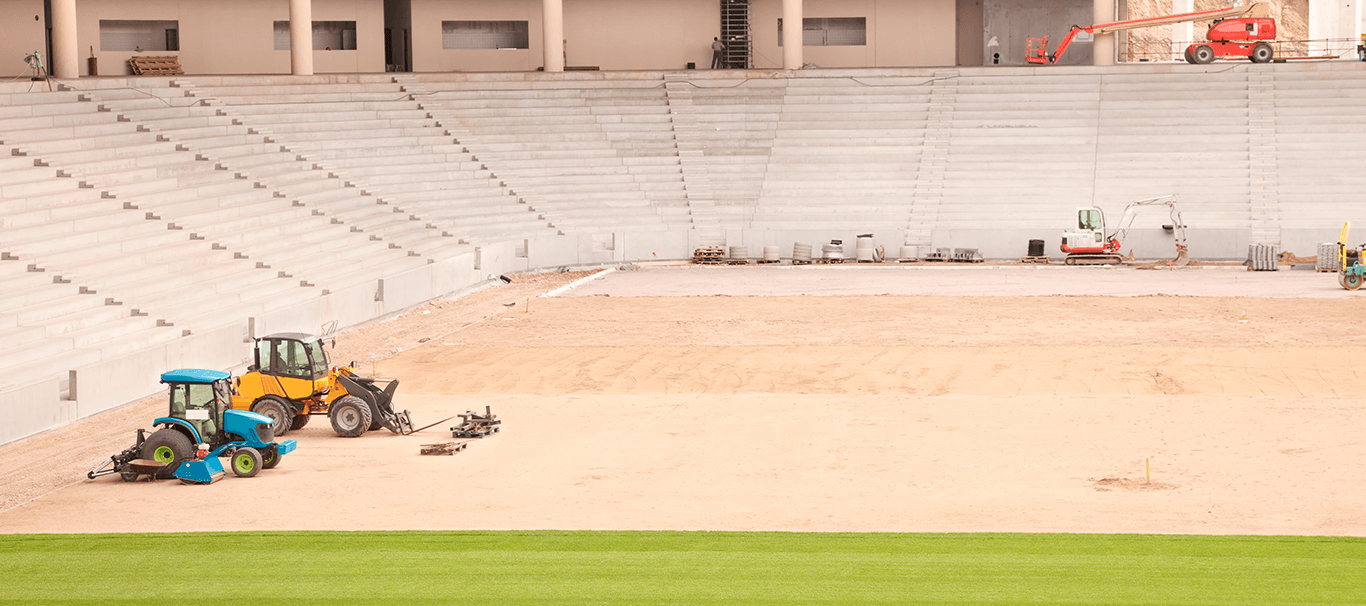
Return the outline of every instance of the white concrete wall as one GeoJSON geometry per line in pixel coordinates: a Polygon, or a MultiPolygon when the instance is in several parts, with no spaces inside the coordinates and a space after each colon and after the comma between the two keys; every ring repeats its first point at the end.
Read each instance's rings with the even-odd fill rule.
{"type": "MultiPolygon", "coordinates": [[[[804,62],[825,68],[844,67],[951,66],[956,63],[956,0],[805,0],[803,8],[805,18],[837,17],[865,17],[867,25],[867,45],[861,46],[804,47],[804,62]]],[[[778,44],[777,22],[782,16],[782,0],[751,0],[750,22],[754,45],[754,67],[759,68],[781,68],[782,51],[778,44]]]]}
{"type": "Polygon", "coordinates": [[[48,61],[46,46],[44,14],[44,4],[42,0],[0,0],[0,76],[7,80],[26,73],[32,73],[22,58],[36,50],[41,52],[45,65],[48,61]]]}
{"type": "MultiPolygon", "coordinates": [[[[274,0],[144,0],[137,2],[114,0],[80,0],[77,5],[78,33],[82,75],[88,75],[86,60],[93,45],[101,76],[132,74],[126,61],[134,55],[177,55],[186,74],[286,74],[290,72],[289,50],[274,50],[274,21],[289,21],[288,3],[274,0]],[[105,51],[100,48],[99,24],[99,20],[173,20],[179,22],[180,51],[105,51]]],[[[357,25],[357,51],[314,51],[315,73],[384,72],[383,0],[313,0],[313,20],[318,21],[355,21],[357,25]]]]}
{"type": "Polygon", "coordinates": [[[1361,35],[1363,31],[1363,13],[1360,0],[1309,0],[1309,11],[1308,36],[1311,42],[1309,49],[1311,55],[1327,54],[1336,55],[1348,59],[1356,59],[1355,46],[1361,43],[1361,35]]]}
{"type": "MultiPolygon", "coordinates": [[[[1065,0],[1061,2],[1039,3],[987,3],[984,7],[984,47],[993,35],[997,38],[1001,55],[1000,65],[1027,65],[1025,60],[1027,39],[1047,36],[1050,53],[1058,46],[1072,25],[1093,25],[1093,3],[1089,0],[1065,0]]],[[[1074,42],[1059,61],[1059,65],[1092,65],[1092,42],[1074,42]]],[[[990,64],[991,51],[987,50],[985,64],[990,64]]]]}

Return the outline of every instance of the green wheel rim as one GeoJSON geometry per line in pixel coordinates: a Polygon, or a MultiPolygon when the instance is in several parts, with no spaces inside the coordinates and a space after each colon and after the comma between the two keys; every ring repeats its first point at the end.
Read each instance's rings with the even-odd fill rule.
{"type": "Polygon", "coordinates": [[[153,457],[154,461],[164,463],[174,462],[175,458],[175,454],[173,449],[169,446],[163,445],[156,448],[153,453],[153,457]]]}
{"type": "Polygon", "coordinates": [[[239,454],[234,456],[234,469],[242,473],[249,473],[253,470],[255,466],[254,462],[250,456],[246,454],[239,454]]]}
{"type": "Polygon", "coordinates": [[[262,455],[262,460],[263,464],[269,464],[279,455],[275,453],[263,452],[262,455]]]}

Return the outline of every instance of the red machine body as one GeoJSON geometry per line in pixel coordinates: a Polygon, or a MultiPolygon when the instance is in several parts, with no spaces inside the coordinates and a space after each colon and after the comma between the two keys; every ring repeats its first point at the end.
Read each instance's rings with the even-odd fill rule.
{"type": "Polygon", "coordinates": [[[1185,58],[1189,63],[1200,64],[1209,63],[1219,57],[1245,57],[1258,64],[1272,61],[1274,51],[1268,41],[1275,39],[1276,25],[1265,4],[1255,3],[1244,7],[1230,7],[1197,12],[1085,26],[1073,26],[1051,56],[1047,52],[1047,37],[1027,39],[1026,62],[1038,64],[1056,63],[1077,36],[1082,33],[1101,35],[1122,31],[1212,19],[1216,19],[1207,33],[1208,43],[1193,44],[1186,49],[1185,58]]]}
{"type": "Polygon", "coordinates": [[[1273,18],[1248,18],[1223,19],[1214,23],[1206,34],[1208,44],[1193,44],[1186,49],[1185,57],[1188,62],[1196,64],[1209,63],[1217,57],[1242,57],[1258,63],[1270,62],[1274,54],[1272,47],[1264,41],[1274,40],[1276,36],[1276,24],[1273,18]]]}

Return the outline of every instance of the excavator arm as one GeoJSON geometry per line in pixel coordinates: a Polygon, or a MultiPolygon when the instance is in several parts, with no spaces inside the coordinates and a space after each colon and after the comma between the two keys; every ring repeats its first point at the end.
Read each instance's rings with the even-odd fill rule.
{"type": "Polygon", "coordinates": [[[1170,215],[1177,253],[1177,257],[1173,261],[1173,265],[1184,266],[1189,263],[1186,241],[1185,228],[1180,211],[1176,204],[1177,199],[1175,195],[1170,195],[1135,201],[1127,206],[1113,233],[1106,240],[1113,242],[1117,251],[1122,245],[1129,232],[1135,217],[1147,207],[1156,206],[1164,206],[1168,208],[1170,215]]]}

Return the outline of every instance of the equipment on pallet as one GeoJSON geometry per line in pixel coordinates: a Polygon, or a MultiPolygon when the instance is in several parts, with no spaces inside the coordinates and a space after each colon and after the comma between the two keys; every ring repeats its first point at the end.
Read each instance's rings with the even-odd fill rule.
{"type": "Polygon", "coordinates": [[[108,459],[87,474],[90,479],[116,473],[126,482],[135,481],[141,473],[159,478],[177,477],[186,483],[209,484],[225,475],[220,457],[228,457],[234,474],[250,478],[261,470],[276,467],[283,456],[295,450],[295,440],[276,442],[272,429],[273,419],[256,413],[231,409],[233,393],[228,372],[197,369],[180,369],[163,373],[160,381],[169,386],[169,410],[167,416],[155,419],[152,426],[163,426],[147,437],[143,429],[138,430],[135,444],[108,459]]]}
{"type": "Polygon", "coordinates": [[[1340,285],[1347,290],[1359,290],[1366,279],[1366,266],[1361,263],[1361,251],[1365,246],[1355,249],[1349,249],[1346,244],[1350,229],[1350,222],[1345,222],[1337,244],[1338,252],[1338,280],[1340,285]]]}
{"type": "Polygon", "coordinates": [[[354,361],[350,366],[330,367],[321,337],[301,333],[278,333],[257,339],[254,362],[237,382],[238,396],[233,398],[232,407],[241,410],[250,410],[272,418],[277,436],[304,427],[312,415],[327,415],[335,433],[343,437],[356,437],[382,426],[401,436],[413,432],[409,411],[396,412],[392,406],[393,396],[399,384],[398,380],[387,381],[361,377],[354,371],[354,361]]]}
{"type": "Polygon", "coordinates": [[[452,427],[453,437],[460,438],[481,438],[498,432],[501,421],[491,413],[491,406],[486,406],[486,412],[482,415],[472,411],[459,415],[462,420],[460,425],[452,427]]]}
{"type": "Polygon", "coordinates": [[[1146,207],[1163,206],[1169,208],[1172,224],[1162,227],[1174,232],[1177,256],[1170,264],[1184,267],[1188,262],[1185,229],[1180,212],[1176,205],[1176,196],[1171,195],[1135,201],[1127,206],[1116,230],[1107,235],[1103,212],[1097,207],[1078,209],[1078,224],[1075,231],[1064,231],[1060,248],[1067,256],[1064,262],[1068,265],[1087,265],[1120,264],[1123,260],[1119,252],[1137,214],[1146,207]]]}
{"type": "Polygon", "coordinates": [[[1273,60],[1274,50],[1267,41],[1275,40],[1277,23],[1270,16],[1269,4],[1254,3],[1247,6],[1237,6],[1212,10],[1086,26],[1073,26],[1051,56],[1047,52],[1048,37],[1027,39],[1026,62],[1041,64],[1056,63],[1077,36],[1082,33],[1100,35],[1122,31],[1213,19],[1215,20],[1206,34],[1207,43],[1191,44],[1184,52],[1185,61],[1194,64],[1207,64],[1219,57],[1245,57],[1255,63],[1267,63],[1273,60]]]}
{"type": "Polygon", "coordinates": [[[695,264],[706,265],[720,265],[726,262],[724,249],[717,246],[709,246],[695,249],[693,259],[695,264]]]}

